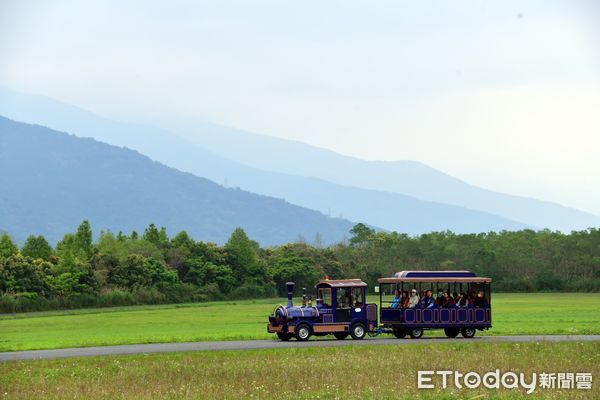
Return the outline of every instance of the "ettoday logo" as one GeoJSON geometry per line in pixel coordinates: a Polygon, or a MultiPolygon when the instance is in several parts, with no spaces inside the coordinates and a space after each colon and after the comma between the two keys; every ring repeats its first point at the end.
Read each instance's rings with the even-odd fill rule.
{"type": "Polygon", "coordinates": [[[528,395],[533,393],[538,387],[544,389],[578,389],[589,390],[592,386],[592,373],[535,373],[528,374],[511,372],[513,371],[502,372],[498,369],[482,374],[476,372],[442,371],[418,371],[417,387],[420,389],[434,389],[438,387],[445,389],[452,383],[457,389],[467,388],[472,390],[483,386],[489,389],[524,389],[528,395]]]}

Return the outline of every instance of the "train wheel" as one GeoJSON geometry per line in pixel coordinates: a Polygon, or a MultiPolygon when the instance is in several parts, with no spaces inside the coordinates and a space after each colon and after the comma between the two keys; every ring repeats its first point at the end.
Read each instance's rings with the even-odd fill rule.
{"type": "Polygon", "coordinates": [[[418,339],[422,337],[423,335],[423,329],[419,328],[415,328],[410,331],[410,335],[412,339],[418,339]]]}
{"type": "Polygon", "coordinates": [[[277,336],[280,340],[285,341],[289,341],[291,339],[292,335],[288,333],[281,332],[277,332],[277,336]]]}
{"type": "Polygon", "coordinates": [[[394,328],[393,331],[394,336],[399,339],[405,338],[407,334],[406,330],[405,330],[401,328],[394,328]]]}
{"type": "Polygon", "coordinates": [[[461,331],[457,328],[445,328],[444,331],[447,337],[452,338],[456,338],[460,332],[461,331]]]}
{"type": "Polygon", "coordinates": [[[347,338],[349,334],[345,332],[337,332],[333,334],[335,338],[339,340],[343,340],[347,338]]]}
{"type": "Polygon", "coordinates": [[[361,323],[357,323],[352,326],[351,331],[351,335],[354,340],[360,340],[364,338],[366,334],[366,330],[365,326],[361,323]]]}
{"type": "Polygon", "coordinates": [[[307,324],[301,324],[296,327],[295,334],[295,336],[298,341],[307,341],[310,337],[312,333],[311,330],[310,326],[307,324]]]}
{"type": "Polygon", "coordinates": [[[472,338],[475,336],[476,330],[473,328],[462,328],[461,331],[462,336],[466,338],[472,338]]]}

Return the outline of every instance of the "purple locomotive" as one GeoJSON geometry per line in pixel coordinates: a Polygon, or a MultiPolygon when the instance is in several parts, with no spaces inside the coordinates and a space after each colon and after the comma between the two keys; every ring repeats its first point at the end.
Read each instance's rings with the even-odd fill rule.
{"type": "Polygon", "coordinates": [[[301,306],[293,306],[292,296],[294,286],[293,282],[287,282],[288,298],[288,303],[286,307],[282,305],[278,306],[270,317],[267,329],[269,333],[276,333],[279,339],[286,341],[294,337],[301,342],[309,339],[311,335],[320,336],[332,334],[338,339],[345,339],[349,335],[355,340],[363,339],[368,332],[374,332],[377,328],[377,304],[365,304],[367,284],[359,279],[335,280],[326,279],[321,281],[316,285],[317,291],[316,307],[312,305],[312,295],[307,306],[305,289],[303,289],[303,298],[301,306]]]}
{"type": "Polygon", "coordinates": [[[477,276],[471,271],[404,271],[396,273],[393,277],[378,279],[379,285],[376,289],[380,298],[379,307],[375,304],[366,304],[366,292],[367,284],[359,279],[334,280],[326,279],[316,284],[317,292],[316,306],[312,306],[312,295],[307,306],[306,292],[303,288],[302,306],[294,306],[292,300],[294,282],[287,282],[288,304],[278,306],[269,318],[268,333],[276,333],[279,339],[286,341],[294,337],[300,341],[308,340],[311,335],[322,336],[332,334],[338,339],[346,339],[349,335],[354,339],[363,339],[367,334],[376,335],[389,332],[398,338],[409,336],[414,339],[422,337],[425,330],[443,329],[447,337],[454,338],[460,333],[465,338],[472,338],[477,330],[491,329],[491,279],[477,276]]]}

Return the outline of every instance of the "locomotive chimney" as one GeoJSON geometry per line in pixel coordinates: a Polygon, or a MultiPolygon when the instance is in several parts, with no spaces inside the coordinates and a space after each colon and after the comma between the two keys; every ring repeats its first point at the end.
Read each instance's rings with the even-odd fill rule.
{"type": "Polygon", "coordinates": [[[306,307],[306,288],[302,288],[302,307],[306,307]]]}
{"type": "Polygon", "coordinates": [[[293,307],[293,301],[292,299],[293,295],[293,291],[295,284],[294,282],[288,282],[286,283],[288,294],[288,301],[287,306],[289,307],[293,307]]]}

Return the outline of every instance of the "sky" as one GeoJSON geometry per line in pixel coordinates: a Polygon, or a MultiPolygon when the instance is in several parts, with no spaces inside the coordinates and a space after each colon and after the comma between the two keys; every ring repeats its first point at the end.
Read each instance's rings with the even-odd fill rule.
{"type": "Polygon", "coordinates": [[[167,118],[195,118],[278,137],[293,139],[364,159],[420,161],[466,181],[493,190],[554,201],[600,215],[600,3],[592,1],[432,1],[426,2],[372,1],[172,1],[166,2],[106,1],[0,1],[0,85],[23,92],[45,95],[115,119],[149,123],[167,118]]]}

